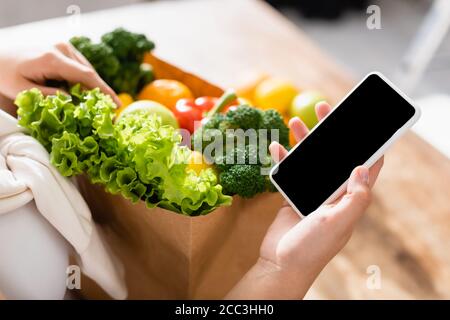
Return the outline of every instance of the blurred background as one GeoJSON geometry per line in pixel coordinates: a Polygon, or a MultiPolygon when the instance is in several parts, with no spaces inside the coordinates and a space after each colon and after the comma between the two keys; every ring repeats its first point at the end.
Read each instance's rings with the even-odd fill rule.
{"type": "MultiPolygon", "coordinates": [[[[446,95],[450,94],[450,32],[448,32],[450,23],[450,1],[446,0],[369,0],[266,0],[315,41],[325,52],[352,72],[357,79],[373,70],[379,70],[392,79],[423,107],[423,117],[414,130],[443,153],[450,158],[450,130],[445,123],[450,117],[450,98],[446,95]],[[366,12],[369,6],[375,4],[380,10],[380,25],[373,29],[366,27],[368,16],[372,12],[366,12]]],[[[57,1],[41,0],[38,7],[33,0],[1,0],[0,5],[0,28],[70,14],[67,10],[74,4],[82,8],[82,12],[87,12],[144,2],[144,0],[61,0],[57,1]],[[29,4],[33,10],[24,10],[29,4]]],[[[187,0],[168,0],[172,1],[189,1],[187,0]]]]}

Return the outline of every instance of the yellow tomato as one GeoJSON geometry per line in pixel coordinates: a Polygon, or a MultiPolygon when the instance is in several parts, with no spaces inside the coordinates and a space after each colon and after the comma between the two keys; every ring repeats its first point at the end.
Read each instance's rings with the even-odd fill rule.
{"type": "Polygon", "coordinates": [[[122,111],[126,108],[132,103],[134,102],[134,101],[131,95],[127,93],[122,93],[118,94],[118,97],[121,102],[121,106],[115,110],[116,117],[117,116],[119,116],[122,111]]]}
{"type": "Polygon", "coordinates": [[[209,168],[212,168],[212,166],[206,162],[206,161],[201,153],[197,151],[192,151],[192,152],[189,158],[187,169],[188,170],[192,169],[193,170],[198,174],[200,174],[202,170],[209,168]]]}
{"type": "Polygon", "coordinates": [[[264,109],[275,109],[281,113],[285,114],[290,106],[291,102],[298,92],[297,88],[290,82],[279,78],[270,78],[263,81],[256,87],[254,95],[254,101],[257,107],[264,109]]]}
{"type": "Polygon", "coordinates": [[[160,79],[152,82],[143,88],[138,97],[139,100],[152,100],[160,103],[166,106],[172,110],[175,108],[176,103],[179,99],[186,98],[193,98],[193,94],[187,86],[180,82],[175,80],[164,79],[160,79]]]}

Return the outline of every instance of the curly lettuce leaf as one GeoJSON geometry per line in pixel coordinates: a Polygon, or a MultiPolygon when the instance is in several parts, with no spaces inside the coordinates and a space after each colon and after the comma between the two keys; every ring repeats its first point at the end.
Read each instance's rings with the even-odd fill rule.
{"type": "Polygon", "coordinates": [[[185,146],[180,146],[181,136],[175,128],[162,124],[161,118],[153,114],[131,113],[123,116],[116,125],[119,129],[119,141],[128,148],[130,155],[130,160],[137,172],[141,181],[154,186],[154,192],[160,196],[147,195],[146,202],[150,207],[157,205],[179,212],[190,215],[204,214],[213,210],[218,206],[231,204],[231,197],[223,195],[222,188],[218,184],[217,176],[212,169],[203,170],[199,175],[193,171],[187,171],[187,163],[192,151],[185,146]]]}
{"type": "Polygon", "coordinates": [[[15,102],[18,107],[19,123],[49,151],[52,164],[65,176],[69,177],[85,173],[93,183],[103,184],[108,192],[121,195],[133,202],[143,200],[149,208],[157,206],[188,215],[199,215],[208,213],[219,206],[231,204],[232,197],[223,194],[221,185],[219,185],[216,173],[211,169],[205,169],[200,174],[186,169],[191,150],[184,146],[180,146],[181,136],[176,129],[167,125],[162,125],[161,118],[153,114],[143,113],[131,113],[123,116],[117,123],[113,122],[115,105],[110,97],[102,93],[97,89],[85,91],[78,84],[70,89],[70,95],[60,93],[46,97],[37,89],[22,92],[17,97],[15,102]]]}

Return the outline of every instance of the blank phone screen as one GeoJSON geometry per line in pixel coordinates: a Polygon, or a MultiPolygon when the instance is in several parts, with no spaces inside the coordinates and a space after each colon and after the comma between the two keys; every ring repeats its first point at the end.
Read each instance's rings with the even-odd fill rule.
{"type": "Polygon", "coordinates": [[[416,111],[414,107],[379,76],[375,74],[371,74],[308,136],[301,143],[289,156],[280,163],[278,169],[273,174],[273,179],[302,214],[306,215],[317,209],[321,205],[347,180],[355,167],[362,165],[379,149],[402,127],[413,117],[416,111]]]}

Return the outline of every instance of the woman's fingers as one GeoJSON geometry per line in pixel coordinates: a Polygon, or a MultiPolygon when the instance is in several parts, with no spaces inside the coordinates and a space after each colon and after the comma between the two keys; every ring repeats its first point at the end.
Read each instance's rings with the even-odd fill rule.
{"type": "Polygon", "coordinates": [[[315,106],[315,110],[318,120],[320,121],[324,118],[331,112],[332,108],[327,102],[323,101],[318,103],[315,106]]]}
{"type": "MultiPolygon", "coordinates": [[[[375,183],[384,164],[384,157],[383,155],[380,159],[375,162],[369,169],[369,188],[372,189],[375,183]]],[[[328,206],[332,207],[341,201],[341,199],[345,196],[345,192],[335,200],[334,200],[332,204],[328,205],[328,206]]]]}
{"type": "Polygon", "coordinates": [[[269,146],[269,150],[273,160],[278,163],[280,161],[284,158],[285,158],[288,152],[284,147],[277,142],[275,141],[273,141],[269,146]]]}
{"type": "Polygon", "coordinates": [[[297,143],[304,139],[307,135],[308,135],[309,131],[306,125],[298,117],[294,117],[290,119],[289,123],[289,127],[292,132],[297,143]]]}
{"type": "Polygon", "coordinates": [[[88,60],[70,43],[63,42],[55,45],[55,48],[65,55],[66,56],[79,62],[84,65],[94,69],[88,60]]]}
{"type": "Polygon", "coordinates": [[[58,80],[65,80],[72,84],[76,83],[80,83],[84,86],[90,89],[98,87],[104,93],[110,95],[117,104],[120,104],[120,101],[115,93],[100,77],[94,69],[66,56],[59,51],[55,51],[43,57],[44,67],[46,67],[45,73],[46,77],[50,79],[52,78],[58,80]]]}
{"type": "Polygon", "coordinates": [[[56,92],[65,93],[63,94],[69,95],[69,93],[62,89],[58,88],[48,87],[34,84],[30,84],[29,88],[31,87],[36,88],[40,91],[41,91],[44,96],[52,95],[56,95],[58,93],[56,92]]]}
{"type": "Polygon", "coordinates": [[[76,61],[61,55],[58,63],[60,67],[58,71],[60,77],[72,83],[81,83],[88,88],[91,89],[98,87],[104,93],[110,95],[114,99],[118,101],[117,97],[113,90],[102,80],[95,70],[76,61]]]}
{"type": "Polygon", "coordinates": [[[43,93],[44,96],[51,95],[55,95],[58,91],[62,93],[68,94],[67,92],[62,89],[58,88],[55,88],[37,84],[29,80],[25,79],[22,79],[16,83],[16,88],[19,92],[24,90],[28,90],[31,88],[36,88],[43,93]]]}
{"type": "MultiPolygon", "coordinates": [[[[289,123],[289,127],[293,134],[296,141],[296,142],[300,142],[301,141],[308,135],[309,131],[308,127],[307,127],[301,119],[297,117],[294,117],[290,119],[289,123]]],[[[324,117],[328,115],[332,108],[328,103],[324,102],[320,102],[316,104],[315,108],[316,114],[320,122],[324,117]]]]}

